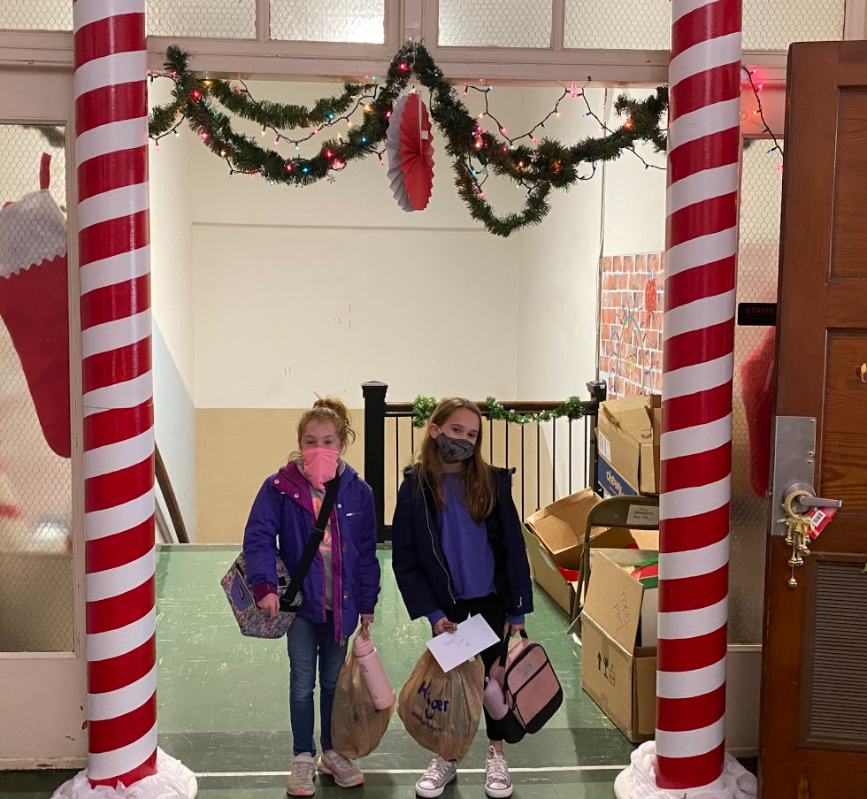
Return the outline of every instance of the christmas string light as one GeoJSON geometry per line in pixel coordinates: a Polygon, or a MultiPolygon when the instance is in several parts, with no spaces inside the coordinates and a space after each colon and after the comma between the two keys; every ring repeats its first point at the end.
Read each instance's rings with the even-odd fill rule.
{"type": "MultiPolygon", "coordinates": [[[[755,113],[759,117],[765,132],[772,141],[774,145],[767,151],[769,155],[775,152],[779,152],[781,157],[784,157],[784,150],[766,120],[760,94],[761,84],[757,86],[754,80],[755,71],[751,70],[745,66],[742,66],[742,71],[744,72],[753,92],[757,106],[755,113]]],[[[778,171],[782,171],[782,163],[778,167],[778,171]]]]}
{"type": "MultiPolygon", "coordinates": [[[[634,151],[635,142],[648,141],[659,151],[665,150],[665,133],[660,123],[669,103],[665,86],[643,101],[619,97],[614,111],[626,115],[630,126],[611,129],[601,139],[587,138],[571,145],[535,136],[551,116],[560,115],[560,101],[583,96],[586,109],[596,120],[583,89],[574,84],[565,89],[551,113],[525,133],[510,135],[507,127],[492,117],[496,132],[485,131],[472,116],[423,45],[412,43],[399,50],[382,85],[345,86],[342,95],[317,101],[312,108],[257,100],[249,94],[249,87],[239,88],[229,81],[197,77],[188,69],[188,56],[176,47],[169,48],[164,76],[174,80],[173,102],[153,109],[150,120],[150,137],[160,139],[177,126],[179,114],[216,156],[223,153],[231,174],[240,173],[264,178],[271,184],[307,186],[345,168],[351,162],[375,153],[383,163],[382,151],[395,101],[417,81],[429,93],[432,120],[443,137],[444,150],[452,157],[458,191],[473,217],[495,235],[506,236],[517,230],[540,222],[548,214],[551,191],[566,189],[578,181],[591,179],[599,163],[617,158],[624,150],[634,151]],[[255,123],[292,143],[297,154],[302,143],[343,121],[348,122],[356,111],[362,118],[338,137],[324,141],[312,157],[287,159],[284,154],[260,145],[260,139],[235,131],[231,114],[255,123]],[[499,216],[489,204],[482,186],[491,175],[510,178],[515,186],[527,190],[522,210],[499,216]],[[306,136],[287,136],[283,130],[308,128],[306,136]]],[[[493,87],[471,87],[484,92],[487,115],[493,87]]]]}

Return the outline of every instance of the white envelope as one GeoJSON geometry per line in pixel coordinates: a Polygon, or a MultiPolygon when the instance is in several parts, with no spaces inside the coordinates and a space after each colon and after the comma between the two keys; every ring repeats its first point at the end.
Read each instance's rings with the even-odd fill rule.
{"type": "Polygon", "coordinates": [[[500,636],[493,631],[481,615],[471,617],[459,624],[456,633],[444,633],[429,640],[426,645],[444,672],[449,671],[502,640],[500,636]]]}

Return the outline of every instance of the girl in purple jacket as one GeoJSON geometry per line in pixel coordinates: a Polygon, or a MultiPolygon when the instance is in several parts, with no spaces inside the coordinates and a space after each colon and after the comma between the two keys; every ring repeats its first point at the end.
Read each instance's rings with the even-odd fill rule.
{"type": "Polygon", "coordinates": [[[289,463],[265,481],[254,502],[245,531],[243,548],[250,581],[258,605],[276,615],[279,605],[277,590],[277,557],[281,558],[291,574],[311,533],[325,494],[325,483],[340,474],[339,490],[326,534],[302,586],[303,602],[287,636],[290,665],[290,712],[294,757],[286,792],[291,796],[313,796],[316,772],[332,776],[341,788],[362,785],[364,777],[357,765],[331,748],[331,714],[336,681],[345,657],[347,640],[361,621],[361,635],[368,636],[380,588],[380,569],[376,554],[377,528],[371,489],[341,457],[347,445],[356,439],[345,404],[335,399],[321,399],[301,418],[298,428],[299,453],[290,458],[289,463]],[[318,661],[320,689],[320,757],[315,761],[313,694],[318,661]]]}

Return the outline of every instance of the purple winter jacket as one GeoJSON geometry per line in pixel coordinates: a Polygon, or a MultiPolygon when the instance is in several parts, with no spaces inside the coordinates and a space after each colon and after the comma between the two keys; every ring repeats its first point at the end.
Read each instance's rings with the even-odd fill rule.
{"type": "MultiPolygon", "coordinates": [[[[356,628],[360,614],[372,615],[380,592],[380,567],[376,555],[377,533],[372,491],[348,463],[343,473],[331,520],[333,585],[332,606],[334,610],[335,641],[345,641],[356,628]]],[[[250,584],[258,600],[270,591],[276,591],[277,578],[276,559],[278,553],[290,574],[295,566],[310,535],[315,522],[310,485],[293,461],[265,481],[253,504],[245,530],[243,548],[250,584]]],[[[299,610],[300,615],[312,622],[326,622],[325,576],[322,558],[318,552],[302,585],[303,600],[299,610]]]]}

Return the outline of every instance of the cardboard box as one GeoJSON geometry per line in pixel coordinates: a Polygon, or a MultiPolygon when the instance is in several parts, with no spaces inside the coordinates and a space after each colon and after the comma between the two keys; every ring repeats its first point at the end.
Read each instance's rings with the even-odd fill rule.
{"type": "MultiPolygon", "coordinates": [[[[597,556],[602,555],[631,574],[637,564],[658,558],[658,533],[655,540],[646,537],[642,540],[636,537],[648,531],[630,530],[635,538],[639,548],[599,548],[592,546],[590,554],[590,569],[582,598],[582,613],[576,618],[566,632],[579,638],[579,643],[582,637],[583,607],[586,602],[586,594],[589,584],[592,580],[597,556]]],[[[657,643],[658,590],[646,590],[643,598],[637,645],[655,647],[657,643]]]]}
{"type": "MultiPolygon", "coordinates": [[[[597,550],[594,554],[594,565],[583,612],[582,637],[582,687],[631,742],[637,743],[652,739],[654,734],[656,701],[655,689],[657,646],[639,646],[642,617],[656,616],[656,591],[650,591],[630,575],[629,560],[636,564],[642,556],[636,552],[622,552],[615,555],[623,564],[615,563],[608,553],[597,550]]],[[[655,639],[655,630],[646,632],[647,637],[655,639]]]]}
{"type": "Polygon", "coordinates": [[[578,582],[567,581],[558,570],[550,554],[534,534],[524,526],[523,531],[533,579],[565,612],[571,615],[575,600],[578,582]]]}
{"type": "MultiPolygon", "coordinates": [[[[602,500],[590,489],[585,489],[539,510],[527,519],[524,535],[534,580],[544,589],[565,612],[571,615],[576,597],[577,582],[569,581],[560,572],[560,568],[576,571],[580,570],[587,518],[592,508],[602,500]]],[[[594,547],[623,548],[634,546],[635,542],[629,530],[620,528],[601,529],[594,529],[594,547]]]]}
{"type": "Polygon", "coordinates": [[[660,457],[659,446],[662,422],[660,395],[640,395],[605,402],[600,407],[597,432],[599,457],[598,478],[605,492],[611,496],[622,495],[655,494],[659,492],[660,457]]]}

